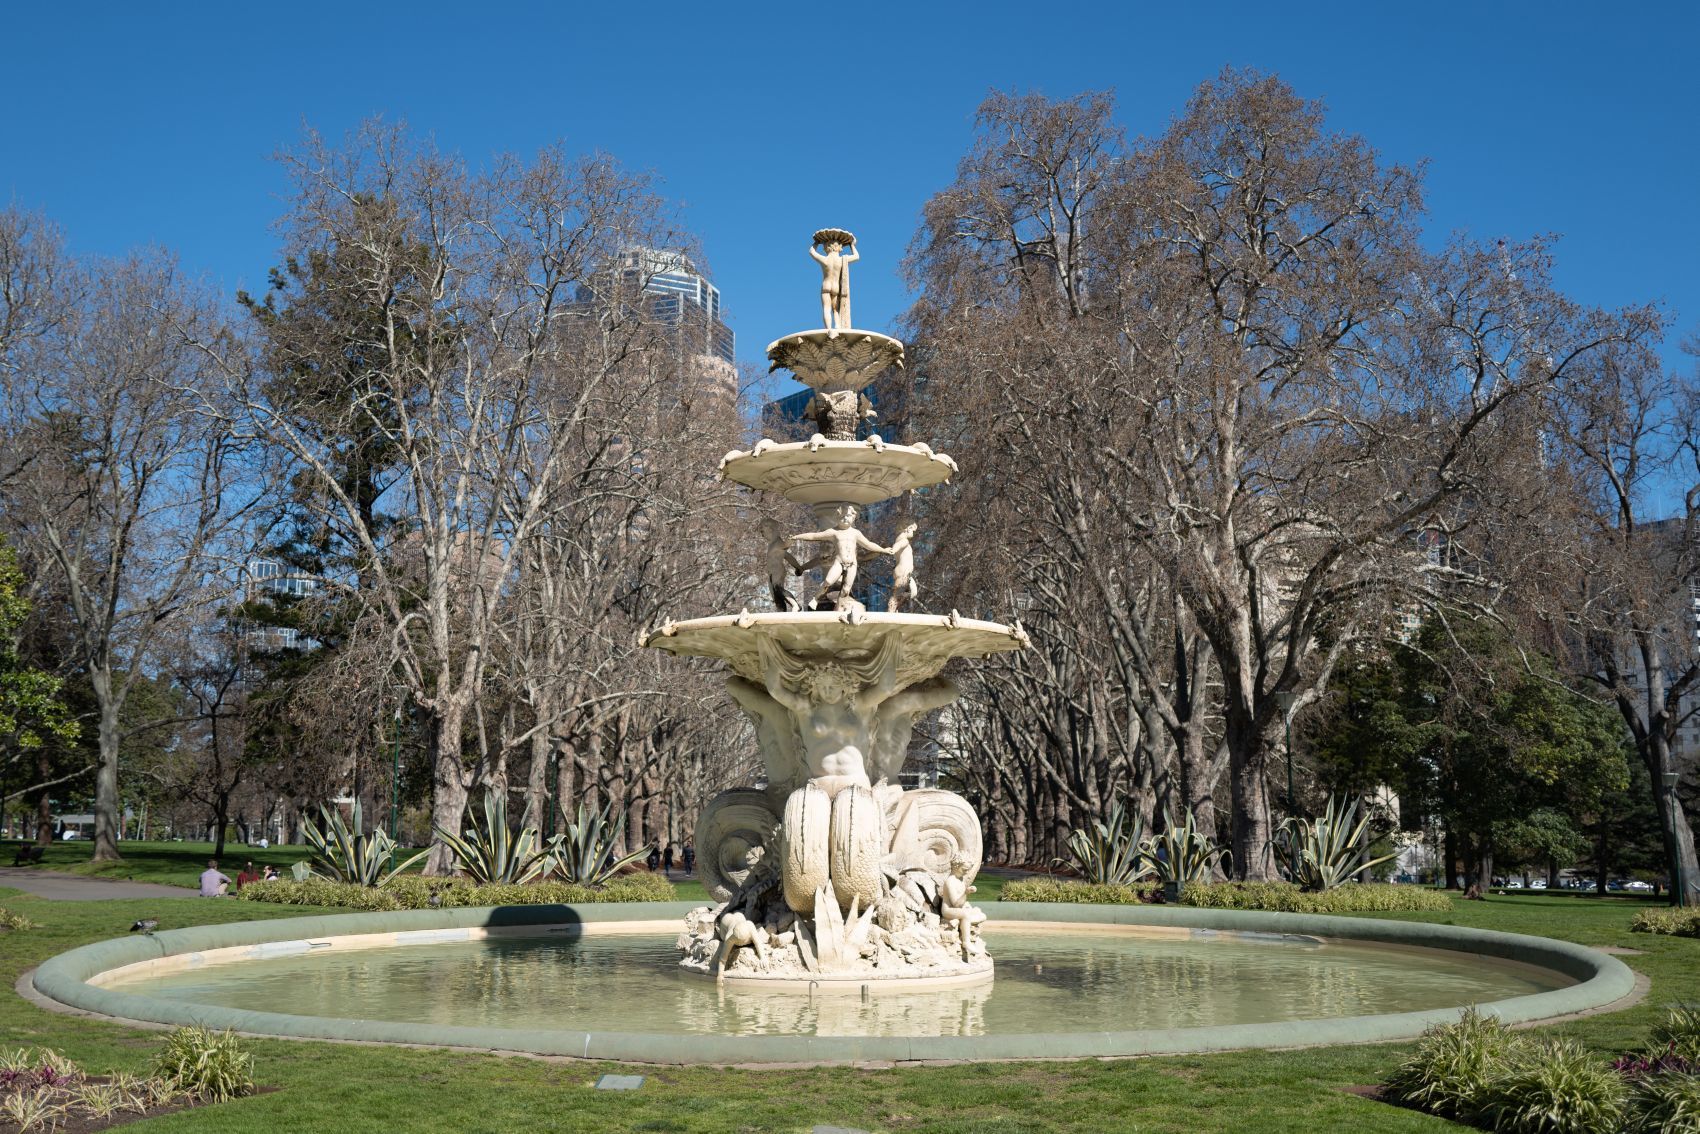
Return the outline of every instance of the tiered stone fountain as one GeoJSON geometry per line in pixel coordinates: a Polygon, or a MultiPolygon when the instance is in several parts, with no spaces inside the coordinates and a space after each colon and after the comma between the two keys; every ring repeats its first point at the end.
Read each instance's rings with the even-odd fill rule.
{"type": "Polygon", "coordinates": [[[856,438],[859,423],[874,416],[864,390],[884,369],[904,365],[901,341],[849,326],[848,268],[858,256],[849,232],[824,228],[809,251],[822,268],[823,329],[790,334],[768,346],[768,357],[815,391],[807,412],[819,430],[806,442],[782,444],[764,438],[751,451],[732,451],[720,462],[723,477],[812,507],[822,530],[784,537],[773,520],[763,525],[774,611],[669,622],[646,634],[644,644],[682,655],[720,658],[729,663],[728,692],[754,722],[766,773],[765,786],[737,788],[716,795],[702,811],[694,837],[700,876],[718,903],[691,911],[679,940],[684,967],[725,979],[892,987],[991,979],[993,965],[976,928],[985,916],[970,900],[983,849],[979,819],[961,796],[939,789],[906,790],[898,783],[916,717],[956,699],[957,687],[939,672],[954,657],[980,657],[1027,646],[1021,626],[898,610],[915,596],[911,524],[884,547],[856,528],[860,509],[949,479],[956,463],[925,446],[856,438]],[[892,555],[895,581],[884,611],[870,611],[854,595],[863,553],[892,555]],[[790,593],[790,575],[821,570],[821,584],[806,610],[790,593]],[[824,547],[824,552],[801,562],[790,553],[795,542],[824,547]]]}

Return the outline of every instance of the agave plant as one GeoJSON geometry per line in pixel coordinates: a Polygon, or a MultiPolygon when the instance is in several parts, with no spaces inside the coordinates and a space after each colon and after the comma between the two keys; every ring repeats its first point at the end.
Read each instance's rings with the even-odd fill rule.
{"type": "Polygon", "coordinates": [[[309,822],[304,825],[304,833],[312,849],[313,871],[333,880],[380,888],[429,853],[418,852],[397,865],[393,864],[396,843],[381,829],[361,834],[362,814],[358,801],[354,806],[352,827],[343,820],[340,811],[321,806],[322,829],[309,822]]]}
{"type": "Polygon", "coordinates": [[[1127,808],[1125,800],[1118,800],[1111,807],[1105,820],[1093,820],[1091,828],[1073,830],[1067,842],[1069,857],[1068,862],[1087,882],[1100,884],[1131,885],[1153,874],[1154,869],[1144,850],[1145,837],[1142,818],[1127,808]]]}
{"type": "Polygon", "coordinates": [[[557,837],[554,854],[556,870],[565,881],[589,885],[603,885],[626,867],[643,859],[650,849],[647,844],[617,858],[614,850],[624,841],[625,819],[623,815],[611,819],[612,809],[606,806],[592,811],[582,802],[578,807],[576,821],[568,820],[564,835],[557,837]]]}
{"type": "Polygon", "coordinates": [[[1146,839],[1141,845],[1143,856],[1158,881],[1165,883],[1184,883],[1206,881],[1227,852],[1196,827],[1193,815],[1188,811],[1184,823],[1178,823],[1165,811],[1163,833],[1146,839]]]}
{"type": "Polygon", "coordinates": [[[1308,890],[1323,891],[1335,888],[1380,864],[1396,858],[1396,853],[1361,861],[1359,850],[1370,816],[1358,817],[1358,802],[1330,796],[1323,815],[1315,819],[1289,818],[1281,822],[1277,837],[1283,848],[1282,861],[1292,880],[1308,890]]]}
{"type": "Polygon", "coordinates": [[[525,827],[515,837],[510,833],[506,796],[491,790],[485,794],[482,825],[474,815],[471,830],[463,836],[438,827],[435,832],[455,854],[463,871],[477,884],[524,884],[535,880],[547,872],[553,864],[558,838],[543,842],[536,827],[525,827]]]}

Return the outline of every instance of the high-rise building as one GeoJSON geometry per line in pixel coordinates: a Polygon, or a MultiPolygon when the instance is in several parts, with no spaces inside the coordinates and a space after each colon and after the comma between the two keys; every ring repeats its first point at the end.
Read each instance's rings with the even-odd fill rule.
{"type": "Polygon", "coordinates": [[[648,298],[651,314],[689,333],[693,351],[735,365],[735,335],[724,321],[720,292],[706,277],[699,273],[684,251],[670,249],[633,248],[621,253],[621,272],[627,281],[636,284],[648,298]]]}
{"type": "MultiPolygon", "coordinates": [[[[317,594],[320,581],[275,559],[255,557],[246,566],[244,586],[246,602],[284,607],[317,594]]],[[[248,648],[256,652],[274,653],[289,650],[305,650],[314,648],[318,643],[294,627],[251,621],[244,627],[243,633],[248,648]]]]}

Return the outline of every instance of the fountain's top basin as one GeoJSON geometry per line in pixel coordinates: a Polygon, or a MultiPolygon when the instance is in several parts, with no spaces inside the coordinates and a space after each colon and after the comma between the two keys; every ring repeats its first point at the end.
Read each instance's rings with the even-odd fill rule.
{"type": "Polygon", "coordinates": [[[855,329],[836,331],[814,329],[787,335],[769,344],[766,353],[773,369],[790,369],[801,382],[818,390],[833,391],[860,391],[890,366],[904,366],[904,343],[883,334],[855,329]]]}
{"type": "Polygon", "coordinates": [[[645,634],[640,644],[682,655],[725,659],[740,676],[759,683],[763,677],[757,642],[765,635],[794,656],[855,662],[872,656],[892,633],[900,635],[899,687],[935,676],[952,657],[981,657],[1026,648],[1030,639],[1019,623],[1011,625],[952,616],[866,612],[854,623],[838,612],[824,611],[751,613],[669,622],[645,634]]]}
{"type": "Polygon", "coordinates": [[[849,503],[861,506],[896,497],[903,492],[946,482],[957,467],[953,460],[926,447],[856,441],[819,440],[778,445],[765,441],[752,452],[729,452],[720,465],[723,477],[759,490],[780,492],[795,502],[807,504],[849,503]]]}

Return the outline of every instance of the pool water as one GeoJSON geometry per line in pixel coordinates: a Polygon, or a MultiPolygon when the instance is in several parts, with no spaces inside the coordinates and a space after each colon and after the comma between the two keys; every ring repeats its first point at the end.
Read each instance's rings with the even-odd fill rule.
{"type": "Polygon", "coordinates": [[[864,999],[856,989],[817,992],[717,983],[679,968],[674,935],[541,936],[309,954],[210,966],[168,975],[115,979],[113,989],[164,999],[294,1015],[434,1024],[602,1032],[854,1036],[937,1036],[1142,1030],[1368,1015],[1460,1006],[1552,990],[1570,983],[1556,973],[1463,953],[1304,938],[1225,934],[1188,938],[1139,936],[1103,931],[991,931],[985,937],[997,964],[993,982],[964,988],[876,993],[864,999]]]}

